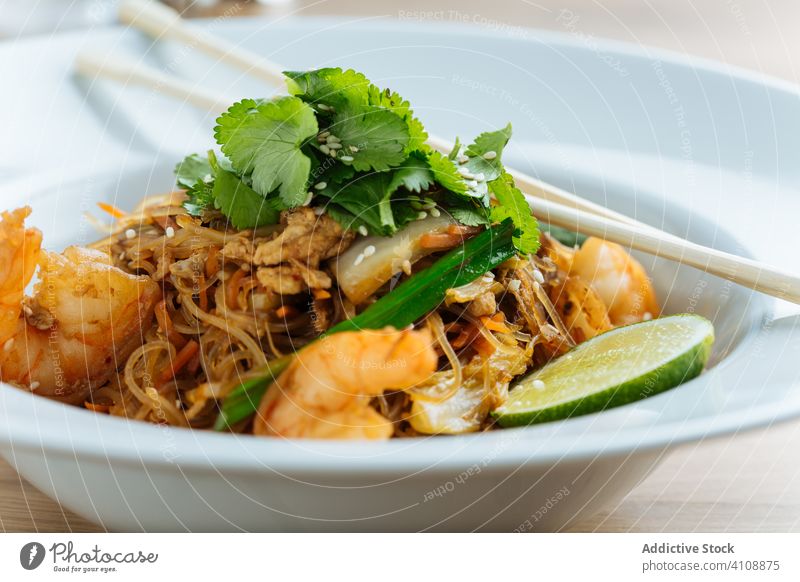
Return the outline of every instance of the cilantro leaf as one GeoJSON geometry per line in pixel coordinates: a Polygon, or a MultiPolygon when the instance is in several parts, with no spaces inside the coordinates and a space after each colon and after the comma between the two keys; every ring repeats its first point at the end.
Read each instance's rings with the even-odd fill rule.
{"type": "Polygon", "coordinates": [[[206,209],[213,206],[213,170],[207,157],[196,154],[192,154],[177,164],[175,168],[176,180],[177,185],[186,191],[187,200],[182,204],[189,214],[193,216],[201,216],[206,209]]]}
{"type": "Polygon", "coordinates": [[[496,179],[489,183],[489,187],[499,203],[491,209],[491,219],[495,222],[501,222],[507,218],[511,218],[515,226],[514,244],[519,251],[524,254],[533,254],[539,249],[539,229],[537,220],[532,214],[529,206],[522,192],[515,186],[513,178],[505,172],[496,179]]]}
{"type": "Polygon", "coordinates": [[[198,154],[193,154],[188,156],[176,165],[174,172],[175,172],[177,184],[187,189],[192,189],[198,181],[207,181],[206,179],[213,175],[212,168],[207,156],[202,156],[198,154]]]}
{"type": "Polygon", "coordinates": [[[352,159],[348,164],[360,171],[373,170],[384,171],[403,162],[407,157],[405,151],[409,141],[409,130],[403,119],[386,109],[365,106],[355,109],[349,108],[336,113],[330,129],[340,140],[343,152],[352,159]]]}
{"type": "Polygon", "coordinates": [[[280,202],[277,198],[267,199],[248,186],[235,174],[218,166],[213,184],[213,195],[215,207],[223,212],[233,226],[240,230],[278,223],[280,202]]]}
{"type": "Polygon", "coordinates": [[[340,68],[323,68],[317,70],[301,72],[288,71],[283,73],[288,79],[287,84],[290,95],[294,95],[306,102],[317,106],[321,104],[326,107],[336,110],[354,106],[369,104],[368,96],[371,83],[363,74],[352,70],[344,71],[340,68]]]}
{"type": "Polygon", "coordinates": [[[336,204],[331,204],[325,205],[325,213],[332,218],[337,221],[344,230],[356,230],[363,226],[369,229],[369,225],[363,220],[336,204]]]}
{"type": "Polygon", "coordinates": [[[452,160],[437,151],[432,151],[429,155],[428,162],[437,183],[438,183],[446,189],[454,193],[462,196],[467,195],[467,185],[462,176],[458,172],[457,166],[452,160]]]}
{"type": "Polygon", "coordinates": [[[408,216],[417,217],[418,211],[412,210],[406,199],[391,200],[393,196],[401,190],[419,193],[428,188],[433,182],[433,176],[424,159],[415,155],[406,160],[403,165],[391,171],[357,175],[354,179],[344,184],[328,184],[318,193],[331,199],[332,202],[350,213],[369,229],[371,233],[379,235],[391,235],[408,219],[398,222],[396,218],[402,209],[409,208],[408,216]]]}
{"type": "MultiPolygon", "coordinates": [[[[283,73],[289,78],[288,85],[290,94],[295,95],[310,104],[315,106],[324,114],[328,114],[331,110],[338,113],[348,110],[355,111],[371,106],[390,111],[405,122],[409,136],[404,152],[418,151],[430,151],[426,143],[428,136],[423,125],[413,114],[409,102],[403,99],[399,94],[388,89],[381,89],[373,84],[362,74],[352,70],[343,70],[339,68],[324,68],[313,71],[283,73]]],[[[338,130],[335,134],[340,137],[338,130]]]]}
{"type": "Polygon", "coordinates": [[[423,125],[418,119],[414,117],[409,102],[405,100],[398,94],[387,89],[382,91],[371,84],[369,102],[372,105],[382,107],[390,110],[406,122],[409,130],[409,141],[406,152],[421,151],[425,152],[430,151],[430,147],[426,143],[428,136],[423,125]]]}
{"type": "Polygon", "coordinates": [[[472,174],[484,174],[486,182],[494,180],[500,176],[503,171],[501,160],[503,151],[512,135],[512,127],[509,123],[505,128],[495,131],[482,133],[466,148],[465,153],[470,159],[464,164],[472,174]],[[494,155],[489,158],[483,157],[494,151],[494,155]]]}
{"type": "Polygon", "coordinates": [[[460,197],[450,192],[443,192],[440,196],[439,203],[442,211],[448,214],[458,222],[466,226],[485,226],[491,224],[490,213],[490,209],[483,205],[483,200],[460,197]]]}
{"type": "Polygon", "coordinates": [[[299,206],[307,196],[306,185],[311,167],[311,160],[301,150],[302,144],[317,134],[318,126],[313,109],[296,97],[284,97],[273,101],[259,101],[247,99],[234,104],[217,121],[215,137],[222,150],[229,158],[238,173],[251,176],[253,190],[265,197],[277,189],[281,199],[287,207],[299,206]]]}
{"type": "Polygon", "coordinates": [[[394,169],[390,187],[393,194],[399,187],[403,187],[410,192],[419,193],[430,188],[434,182],[434,176],[424,156],[414,153],[398,167],[394,169]]]}
{"type": "Polygon", "coordinates": [[[351,181],[342,185],[329,185],[320,191],[321,195],[328,197],[331,201],[349,212],[366,225],[373,234],[386,235],[393,233],[396,229],[388,193],[391,177],[390,173],[377,172],[370,174],[361,174],[351,181]]]}
{"type": "Polygon", "coordinates": [[[192,216],[201,217],[208,208],[213,207],[214,198],[213,191],[213,182],[209,183],[201,180],[186,190],[187,199],[183,203],[184,209],[192,216]]]}

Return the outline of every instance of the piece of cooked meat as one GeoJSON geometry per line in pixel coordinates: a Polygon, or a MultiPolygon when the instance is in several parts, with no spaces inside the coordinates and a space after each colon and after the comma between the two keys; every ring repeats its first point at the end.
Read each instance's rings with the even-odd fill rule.
{"type": "Polygon", "coordinates": [[[298,294],[308,289],[329,289],[332,284],[331,278],[324,272],[308,267],[296,260],[287,265],[280,265],[276,267],[259,267],[256,276],[260,284],[265,288],[282,295],[298,294]]]}
{"type": "Polygon", "coordinates": [[[497,305],[495,295],[492,291],[485,291],[468,303],[467,312],[471,315],[475,317],[489,316],[494,315],[497,310],[497,305]]]}
{"type": "Polygon", "coordinates": [[[275,266],[295,259],[313,268],[318,267],[321,261],[337,255],[348,248],[354,237],[353,233],[342,229],[338,222],[326,215],[317,216],[311,208],[302,207],[282,212],[281,219],[284,229],[272,239],[254,241],[238,238],[226,244],[223,253],[226,257],[244,261],[261,266],[275,266]]]}

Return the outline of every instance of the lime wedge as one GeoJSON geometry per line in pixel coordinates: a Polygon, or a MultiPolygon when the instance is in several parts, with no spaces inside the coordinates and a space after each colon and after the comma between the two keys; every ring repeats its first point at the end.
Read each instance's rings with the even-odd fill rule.
{"type": "Polygon", "coordinates": [[[511,389],[508,400],[492,413],[502,427],[519,426],[556,420],[600,411],[646,398],[677,386],[699,375],[708,361],[714,339],[714,330],[711,322],[699,316],[684,314],[665,317],[614,329],[590,339],[516,383],[511,389]]]}

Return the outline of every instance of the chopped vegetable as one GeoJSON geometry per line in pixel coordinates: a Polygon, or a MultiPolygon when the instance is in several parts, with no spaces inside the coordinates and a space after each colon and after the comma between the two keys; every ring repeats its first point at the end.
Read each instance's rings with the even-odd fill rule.
{"type": "MultiPolygon", "coordinates": [[[[424,220],[412,222],[392,237],[366,237],[356,240],[350,248],[332,261],[332,268],[340,290],[356,305],[360,304],[394,276],[403,271],[406,260],[408,267],[434,250],[422,246],[421,242],[424,237],[432,234],[445,233],[453,223],[452,219],[446,216],[441,216],[437,218],[429,217],[424,220]]],[[[457,245],[464,241],[464,236],[458,236],[457,245]]]]}
{"type": "Polygon", "coordinates": [[[513,224],[509,219],[479,234],[443,257],[426,270],[416,273],[355,317],[341,322],[329,330],[329,334],[347,330],[368,329],[378,329],[388,325],[399,329],[412,323],[433,309],[442,302],[448,289],[466,284],[496,267],[516,253],[512,240],[513,224]]]}

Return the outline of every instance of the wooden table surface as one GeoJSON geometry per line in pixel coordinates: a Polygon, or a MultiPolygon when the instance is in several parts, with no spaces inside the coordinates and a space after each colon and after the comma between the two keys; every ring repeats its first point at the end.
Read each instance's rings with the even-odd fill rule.
{"type": "MultiPolygon", "coordinates": [[[[800,36],[796,31],[800,16],[800,3],[795,0],[511,0],[488,3],[475,0],[371,0],[336,0],[332,1],[302,0],[275,10],[251,5],[236,11],[240,14],[264,13],[335,14],[352,16],[385,15],[397,18],[487,22],[519,26],[531,26],[564,31],[565,11],[569,11],[572,33],[623,40],[711,58],[798,82],[800,70],[793,55],[800,55],[800,36]]],[[[589,520],[573,527],[573,531],[794,531],[800,531],[800,422],[791,422],[763,430],[682,446],[670,453],[661,465],[624,500],[589,520]]],[[[96,526],[66,512],[17,476],[11,467],[0,460],[0,530],[20,532],[98,531],[96,526]]]]}

